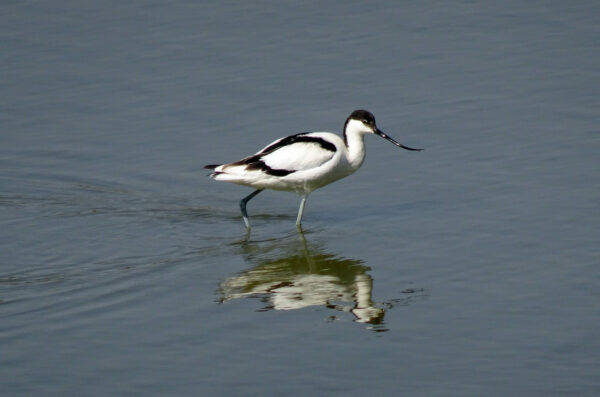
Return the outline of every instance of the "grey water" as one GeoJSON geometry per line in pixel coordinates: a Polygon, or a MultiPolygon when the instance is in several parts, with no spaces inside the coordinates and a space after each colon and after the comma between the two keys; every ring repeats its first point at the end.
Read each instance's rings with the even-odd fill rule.
{"type": "Polygon", "coordinates": [[[597,1],[249,2],[57,1],[4,1],[0,6],[0,394],[8,396],[121,395],[306,395],[535,396],[560,395],[597,396],[600,392],[600,5],[597,1]],[[247,239],[237,203],[251,189],[209,180],[202,165],[237,160],[288,134],[312,130],[341,132],[346,116],[359,107],[373,111],[380,129],[408,146],[426,148],[422,153],[404,151],[375,136],[366,137],[367,159],[358,173],[313,193],[308,200],[301,234],[294,225],[300,197],[286,192],[264,192],[248,204],[253,231],[247,239]]]}

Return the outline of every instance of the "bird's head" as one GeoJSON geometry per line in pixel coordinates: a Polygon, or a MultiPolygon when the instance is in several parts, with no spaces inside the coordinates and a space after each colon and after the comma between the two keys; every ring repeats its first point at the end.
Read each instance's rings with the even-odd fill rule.
{"type": "Polygon", "coordinates": [[[407,150],[416,151],[420,151],[424,149],[417,149],[408,147],[398,142],[384,133],[384,132],[377,128],[374,115],[367,110],[354,110],[346,121],[344,129],[344,135],[355,134],[362,136],[370,133],[378,135],[399,147],[407,150]]]}

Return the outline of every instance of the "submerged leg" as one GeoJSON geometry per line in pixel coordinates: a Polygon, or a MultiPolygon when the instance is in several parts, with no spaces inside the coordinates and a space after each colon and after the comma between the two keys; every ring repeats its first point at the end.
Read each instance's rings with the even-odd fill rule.
{"type": "Polygon", "coordinates": [[[302,198],[299,209],[296,224],[296,226],[299,227],[301,226],[301,221],[303,214],[305,205],[308,195],[303,195],[302,198]]]}
{"type": "Polygon", "coordinates": [[[240,207],[243,217],[243,219],[247,229],[250,229],[250,225],[247,212],[246,207],[247,202],[262,191],[262,189],[258,189],[253,192],[247,196],[243,198],[240,202],[240,207]]]}

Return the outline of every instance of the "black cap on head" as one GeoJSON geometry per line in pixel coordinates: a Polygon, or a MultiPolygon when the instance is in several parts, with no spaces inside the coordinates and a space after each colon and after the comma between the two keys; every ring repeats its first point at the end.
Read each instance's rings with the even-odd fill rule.
{"type": "Polygon", "coordinates": [[[352,112],[348,119],[348,120],[353,119],[365,122],[365,124],[371,125],[374,126],[375,124],[375,118],[373,114],[366,110],[359,109],[361,110],[356,110],[352,112]]]}

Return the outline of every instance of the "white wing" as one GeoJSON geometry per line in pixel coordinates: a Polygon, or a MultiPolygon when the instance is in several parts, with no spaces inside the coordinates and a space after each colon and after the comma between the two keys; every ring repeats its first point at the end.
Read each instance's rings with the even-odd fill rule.
{"type": "Polygon", "coordinates": [[[260,160],[270,168],[276,170],[299,171],[318,167],[332,159],[336,152],[323,148],[322,145],[315,141],[299,141],[278,148],[270,153],[261,156],[260,160]]]}

